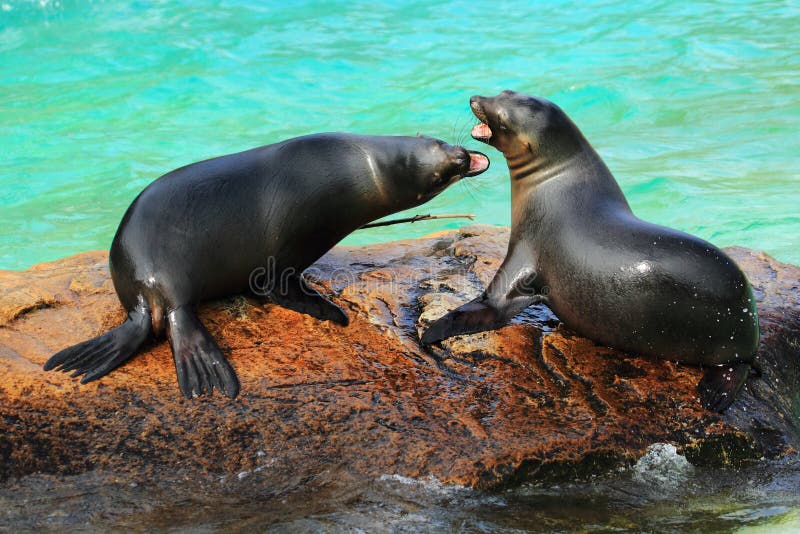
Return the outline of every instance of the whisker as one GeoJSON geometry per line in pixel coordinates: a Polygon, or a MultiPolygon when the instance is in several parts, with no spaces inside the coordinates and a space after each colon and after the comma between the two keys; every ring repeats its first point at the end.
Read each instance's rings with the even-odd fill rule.
{"type": "Polygon", "coordinates": [[[452,126],[452,136],[456,145],[463,146],[466,141],[469,140],[469,133],[471,130],[470,123],[471,125],[471,116],[466,116],[456,121],[452,126]]]}
{"type": "Polygon", "coordinates": [[[468,179],[460,180],[461,187],[470,197],[473,200],[480,203],[482,194],[493,186],[493,184],[487,181],[486,181],[468,179]]]}
{"type": "Polygon", "coordinates": [[[463,189],[467,194],[470,198],[472,200],[477,202],[478,200],[477,196],[474,194],[469,185],[466,184],[464,180],[460,181],[462,185],[463,189]]]}

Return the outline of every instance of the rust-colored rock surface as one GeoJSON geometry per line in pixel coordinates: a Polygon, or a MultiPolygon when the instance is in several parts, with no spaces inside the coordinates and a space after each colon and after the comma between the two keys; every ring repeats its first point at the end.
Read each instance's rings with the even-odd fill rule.
{"type": "Polygon", "coordinates": [[[800,412],[800,269],[747,249],[729,249],[756,287],[763,335],[760,356],[764,376],[751,379],[742,397],[724,417],[702,410],[695,389],[702,371],[685,365],[648,360],[601,347],[562,328],[546,308],[533,307],[498,331],[454,338],[429,353],[419,348],[418,333],[424,324],[477,294],[489,282],[505,253],[508,229],[474,226],[413,240],[363,247],[337,247],[316,264],[308,275],[350,313],[351,326],[343,328],[274,306],[239,297],[203,305],[200,316],[237,370],[243,391],[235,401],[218,396],[187,401],[180,395],[167,342],[152,342],[145,352],[104,379],[83,386],[66,374],[42,372],[41,365],[54,352],[107,330],[125,317],[109,281],[106,253],[91,252],[34,267],[24,272],[0,272],[0,479],[37,472],[72,474],[98,469],[134,477],[187,477],[204,474],[258,472],[275,489],[335,471],[354,478],[396,474],[414,477],[433,475],[444,481],[487,488],[519,480],[594,470],[631,461],[653,442],[673,442],[692,460],[720,462],[779,455],[800,445],[797,423],[800,412]]]}

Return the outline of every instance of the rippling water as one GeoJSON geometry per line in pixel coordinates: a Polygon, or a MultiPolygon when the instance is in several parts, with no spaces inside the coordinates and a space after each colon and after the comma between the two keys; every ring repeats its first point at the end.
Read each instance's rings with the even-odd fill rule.
{"type": "MultiPolygon", "coordinates": [[[[467,136],[474,121],[468,109],[468,96],[510,88],[552,98],[570,113],[614,171],[637,215],[691,232],[722,245],[740,244],[767,250],[778,258],[799,263],[800,76],[800,8],[796,2],[717,2],[683,6],[667,1],[550,3],[486,2],[277,2],[0,0],[0,268],[16,268],[86,250],[107,248],[124,210],[139,191],[161,174],[184,164],[311,132],[344,130],[372,134],[427,134],[480,147],[467,136]]],[[[489,172],[453,188],[417,212],[470,212],[484,223],[509,224],[508,176],[500,154],[485,146],[494,163],[489,172]]],[[[361,243],[423,234],[460,224],[452,221],[418,223],[356,233],[348,242],[361,243]]]]}
{"type": "Polygon", "coordinates": [[[800,531],[800,466],[796,458],[745,467],[738,471],[687,467],[683,458],[673,454],[654,458],[649,454],[635,466],[586,480],[544,485],[525,485],[491,493],[444,485],[435,480],[386,475],[376,480],[349,481],[333,468],[333,473],[321,473],[316,482],[305,487],[271,488],[255,473],[204,480],[182,479],[143,483],[95,473],[57,480],[47,475],[32,476],[0,488],[0,531],[5,524],[15,531],[69,532],[78,529],[101,532],[249,532],[310,533],[395,532],[399,533],[478,532],[504,534],[527,532],[604,532],[795,533],[800,531]]]}

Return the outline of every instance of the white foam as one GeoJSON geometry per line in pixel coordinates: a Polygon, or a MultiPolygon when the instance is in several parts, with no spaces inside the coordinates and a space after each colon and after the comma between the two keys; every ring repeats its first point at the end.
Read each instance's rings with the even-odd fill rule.
{"type": "Polygon", "coordinates": [[[634,481],[661,488],[674,489],[685,483],[694,472],[694,468],[684,456],[680,455],[673,444],[657,443],[650,446],[645,453],[632,468],[634,481]]]}
{"type": "Polygon", "coordinates": [[[443,495],[449,495],[455,493],[472,491],[468,487],[454,484],[444,484],[438,479],[432,475],[422,478],[416,478],[408,477],[397,474],[386,474],[380,476],[379,480],[383,482],[394,482],[406,485],[418,487],[431,493],[443,495]]]}

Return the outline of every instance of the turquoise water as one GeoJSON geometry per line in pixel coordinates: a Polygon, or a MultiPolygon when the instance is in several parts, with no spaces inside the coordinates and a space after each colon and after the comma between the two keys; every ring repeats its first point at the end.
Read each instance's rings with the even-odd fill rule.
{"type": "MultiPolygon", "coordinates": [[[[474,121],[468,109],[468,96],[510,88],[551,98],[570,113],[610,166],[639,216],[697,234],[721,246],[737,244],[763,249],[783,260],[799,263],[800,75],[800,7],[797,2],[719,2],[682,6],[667,1],[550,3],[484,2],[281,2],[0,0],[0,268],[16,269],[90,249],[106,249],[126,207],[143,187],[168,170],[191,162],[317,131],[349,131],[372,134],[427,134],[481,149],[467,134],[474,121]]],[[[490,171],[450,190],[417,212],[475,213],[479,223],[509,224],[509,189],[506,169],[499,153],[485,146],[494,163],[490,171]]],[[[361,243],[415,236],[463,224],[455,221],[432,221],[359,232],[347,241],[361,243]]]]}

